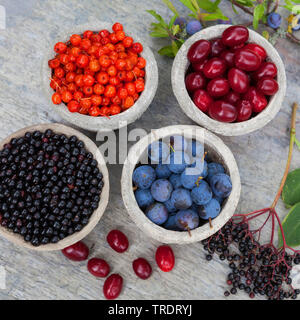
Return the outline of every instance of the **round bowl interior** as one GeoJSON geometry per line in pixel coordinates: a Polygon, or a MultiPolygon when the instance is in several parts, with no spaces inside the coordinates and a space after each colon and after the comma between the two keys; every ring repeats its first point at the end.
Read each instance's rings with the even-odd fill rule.
{"type": "Polygon", "coordinates": [[[233,155],[228,147],[223,143],[221,139],[216,136],[205,129],[194,126],[179,125],[175,126],[166,127],[152,131],[152,133],[144,137],[131,148],[123,168],[121,183],[122,195],[126,209],[133,220],[141,230],[151,237],[163,243],[175,243],[180,244],[196,242],[204,239],[210,236],[219,230],[233,215],[237,206],[240,196],[241,186],[239,173],[237,165],[233,155]],[[224,167],[227,174],[230,175],[232,182],[232,191],[229,197],[223,202],[221,213],[212,222],[212,228],[206,223],[190,232],[171,231],[155,224],[148,219],[143,211],[139,207],[136,201],[133,189],[132,176],[134,169],[139,162],[147,160],[147,149],[149,144],[156,140],[163,139],[173,135],[183,135],[189,139],[195,139],[203,143],[204,141],[205,150],[209,159],[221,163],[224,167]]]}
{"type": "Polygon", "coordinates": [[[24,128],[12,134],[0,142],[0,150],[2,150],[3,146],[13,138],[23,137],[26,132],[32,132],[37,130],[44,131],[50,129],[59,134],[64,134],[69,137],[73,135],[85,143],[86,149],[93,154],[94,158],[98,161],[98,169],[102,172],[104,185],[101,194],[98,208],[93,213],[90,218],[89,222],[82,230],[71,235],[63,239],[56,243],[52,244],[41,245],[36,247],[25,241],[21,235],[16,234],[4,227],[0,226],[0,234],[8,240],[19,246],[39,251],[47,251],[60,250],[77,242],[87,236],[97,224],[102,216],[107,206],[109,197],[109,180],[108,171],[105,162],[105,160],[95,143],[82,133],[74,129],[58,123],[51,123],[47,124],[40,124],[24,128]]]}
{"type": "Polygon", "coordinates": [[[185,74],[190,64],[187,58],[187,54],[190,47],[193,43],[201,39],[210,40],[220,37],[225,29],[229,27],[228,25],[217,25],[215,26],[206,28],[189,38],[181,47],[174,60],[172,68],[172,88],[180,106],[187,116],[200,125],[216,133],[227,136],[236,136],[246,134],[252,132],[261,128],[274,118],[279,111],[286,92],[286,77],[284,65],[276,49],[263,37],[256,32],[249,29],[249,43],[254,42],[262,46],[266,51],[268,56],[268,60],[274,62],[278,70],[277,79],[279,86],[278,92],[270,98],[268,105],[262,112],[247,121],[236,123],[225,123],[214,120],[198,109],[193,102],[188,93],[185,86],[185,74]]]}
{"type": "MultiPolygon", "coordinates": [[[[48,61],[54,58],[55,54],[53,50],[54,44],[59,41],[68,41],[68,40],[72,34],[81,34],[86,30],[100,31],[102,29],[106,29],[111,30],[111,24],[100,22],[98,23],[74,26],[73,30],[65,30],[59,34],[50,46],[45,49],[43,62],[42,63],[42,79],[43,87],[47,100],[53,109],[65,120],[81,128],[92,131],[106,131],[118,129],[137,120],[146,110],[154,98],[158,84],[158,70],[155,58],[149,47],[143,45],[143,51],[140,55],[146,59],[145,76],[145,88],[139,98],[131,108],[117,115],[111,116],[110,118],[104,117],[94,117],[87,115],[83,115],[79,113],[71,113],[63,102],[59,105],[53,105],[51,98],[54,92],[50,86],[51,70],[48,65],[48,61]]],[[[135,36],[130,33],[134,40],[143,43],[135,36]]]]}

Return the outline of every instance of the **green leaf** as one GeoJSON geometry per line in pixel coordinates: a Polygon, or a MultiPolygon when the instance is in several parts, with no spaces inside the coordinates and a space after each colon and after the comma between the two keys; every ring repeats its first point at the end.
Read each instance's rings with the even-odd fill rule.
{"type": "Polygon", "coordinates": [[[180,0],[180,2],[193,12],[196,13],[197,11],[190,0],[180,0]]]}
{"type": "Polygon", "coordinates": [[[174,58],[173,48],[171,44],[170,46],[166,46],[160,49],[158,52],[160,55],[164,55],[169,57],[174,58]]]}
{"type": "Polygon", "coordinates": [[[262,33],[262,36],[268,40],[270,36],[268,31],[264,30],[262,33]]]}
{"type": "Polygon", "coordinates": [[[176,42],[176,41],[173,40],[172,43],[172,48],[174,56],[176,56],[177,52],[178,52],[179,48],[176,42]]]}
{"type": "Polygon", "coordinates": [[[254,10],[253,15],[253,25],[254,29],[257,29],[258,27],[259,21],[261,20],[265,13],[265,6],[262,2],[261,4],[257,5],[254,10]]]}
{"type": "Polygon", "coordinates": [[[300,151],[300,142],[295,136],[294,140],[295,138],[295,143],[300,151]]]}
{"type": "Polygon", "coordinates": [[[248,7],[253,7],[254,5],[253,1],[254,2],[256,1],[246,0],[235,0],[235,2],[241,5],[248,7]]]}
{"type": "Polygon", "coordinates": [[[175,21],[178,16],[179,15],[175,15],[170,19],[169,26],[168,25],[169,29],[173,26],[175,21]]]}
{"type": "Polygon", "coordinates": [[[172,27],[172,33],[174,36],[178,33],[180,32],[180,26],[178,25],[176,25],[172,27]]]}
{"type": "Polygon", "coordinates": [[[287,207],[290,207],[294,205],[299,202],[300,202],[300,168],[290,172],[287,177],[282,193],[282,198],[284,202],[287,207]]]}
{"type": "MultiPolygon", "coordinates": [[[[300,245],[300,203],[296,203],[291,209],[287,215],[282,222],[283,231],[285,236],[286,244],[291,247],[295,247],[300,245]]],[[[278,246],[279,248],[283,246],[283,241],[280,229],[278,231],[278,246]]]]}
{"type": "Polygon", "coordinates": [[[203,20],[208,21],[212,21],[220,19],[223,20],[229,20],[229,18],[224,15],[223,14],[222,12],[218,7],[215,12],[216,13],[211,13],[203,17],[203,20]]]}
{"type": "Polygon", "coordinates": [[[170,0],[162,0],[165,5],[176,15],[179,16],[179,14],[175,7],[170,0]]]}
{"type": "Polygon", "coordinates": [[[154,31],[150,33],[150,36],[153,37],[164,38],[169,36],[168,33],[159,32],[155,31],[154,31]]]}
{"type": "Polygon", "coordinates": [[[159,21],[161,25],[166,27],[168,26],[161,16],[160,15],[155,12],[157,11],[151,10],[145,10],[159,21]]]}

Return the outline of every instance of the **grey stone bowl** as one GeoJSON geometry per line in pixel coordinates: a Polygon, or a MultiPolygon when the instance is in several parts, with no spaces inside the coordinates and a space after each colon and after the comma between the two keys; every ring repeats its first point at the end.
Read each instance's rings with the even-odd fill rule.
{"type": "Polygon", "coordinates": [[[124,164],[121,181],[121,188],[123,200],[126,208],[131,218],[142,231],[147,235],[163,243],[167,243],[182,244],[196,242],[207,238],[215,233],[231,218],[234,213],[238,203],[240,195],[241,187],[239,171],[234,157],[229,148],[223,143],[221,139],[207,130],[196,126],[180,125],[176,125],[154,130],[148,135],[144,137],[131,148],[124,164]],[[225,167],[226,173],[230,175],[232,182],[232,192],[222,205],[222,209],[218,217],[212,220],[212,229],[207,223],[191,231],[191,235],[187,232],[173,231],[167,230],[157,225],[150,221],[139,207],[135,199],[132,180],[133,172],[138,162],[147,158],[147,151],[148,145],[154,141],[175,135],[183,135],[189,139],[193,138],[203,143],[210,159],[220,163],[225,167]]]}
{"type": "Polygon", "coordinates": [[[24,136],[25,132],[32,132],[38,130],[43,131],[50,129],[59,134],[64,134],[69,137],[74,135],[84,142],[86,149],[93,154],[94,158],[98,161],[98,169],[102,172],[104,185],[102,190],[101,197],[98,208],[93,213],[90,218],[89,222],[82,230],[67,237],[54,244],[41,245],[36,247],[27,242],[18,234],[16,234],[4,227],[0,226],[0,234],[8,240],[19,246],[39,251],[49,251],[60,250],[79,241],[89,234],[97,224],[103,215],[108,203],[109,197],[109,177],[107,168],[105,162],[105,160],[95,143],[82,133],[70,127],[56,123],[47,123],[30,126],[22,129],[10,135],[0,142],[0,150],[2,150],[3,146],[13,138],[24,136]]]}
{"type": "MultiPolygon", "coordinates": [[[[117,115],[111,116],[110,119],[103,117],[94,117],[77,113],[73,113],[69,112],[65,104],[55,105],[52,102],[51,98],[54,92],[50,86],[51,70],[48,65],[48,61],[54,57],[54,53],[53,48],[55,43],[59,41],[67,41],[72,34],[81,34],[86,30],[100,31],[102,29],[106,29],[111,30],[112,25],[104,22],[100,22],[98,23],[81,25],[77,25],[71,30],[65,30],[59,33],[59,34],[53,42],[49,44],[49,47],[45,50],[41,73],[43,87],[49,106],[54,110],[65,120],[79,127],[87,130],[99,132],[102,131],[108,131],[118,129],[137,120],[146,110],[151,103],[155,95],[158,84],[158,70],[155,58],[149,47],[143,45],[143,51],[141,56],[145,58],[147,63],[145,70],[145,88],[139,98],[131,108],[117,115]]],[[[130,33],[134,40],[143,43],[135,36],[130,33]]]]}
{"type": "Polygon", "coordinates": [[[190,37],[181,47],[174,60],[172,68],[172,88],[180,106],[187,116],[200,125],[216,133],[226,136],[236,136],[246,134],[262,128],[276,116],[280,109],[286,92],[286,77],[284,64],[276,49],[263,37],[256,32],[249,29],[249,42],[254,42],[262,46],[266,51],[270,61],[274,62],[278,70],[277,80],[279,85],[279,90],[270,100],[268,105],[264,110],[254,117],[245,122],[233,123],[222,123],[211,118],[195,106],[186,89],[185,84],[185,73],[190,64],[187,58],[187,54],[190,47],[193,43],[201,39],[211,40],[220,37],[224,30],[228,28],[228,25],[216,25],[211,27],[206,28],[190,37]]]}

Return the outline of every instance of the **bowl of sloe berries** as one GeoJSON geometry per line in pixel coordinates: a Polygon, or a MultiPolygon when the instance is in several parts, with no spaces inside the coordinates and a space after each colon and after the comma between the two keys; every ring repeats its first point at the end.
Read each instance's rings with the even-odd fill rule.
{"type": "Polygon", "coordinates": [[[261,128],[274,118],[279,111],[286,91],[286,78],[284,65],[276,49],[263,37],[256,32],[243,26],[216,25],[205,29],[197,33],[186,41],[182,46],[175,58],[172,69],[172,84],[174,93],[182,109],[189,117],[200,125],[216,133],[228,136],[235,136],[249,133],[261,128]]]}
{"type": "Polygon", "coordinates": [[[82,239],[96,226],[103,214],[107,205],[109,196],[109,186],[108,171],[103,157],[94,142],[79,131],[61,124],[50,123],[37,125],[21,129],[4,139],[0,144],[0,235],[17,245],[32,249],[43,251],[60,250],[82,239]]]}
{"type": "Polygon", "coordinates": [[[195,126],[178,125],[158,129],[143,138],[131,148],[124,165],[121,182],[123,200],[129,215],[141,230],[149,236],[161,242],[182,244],[199,241],[212,235],[226,223],[234,213],[239,200],[241,186],[238,168],[235,160],[230,150],[217,136],[202,128],[195,126]]]}

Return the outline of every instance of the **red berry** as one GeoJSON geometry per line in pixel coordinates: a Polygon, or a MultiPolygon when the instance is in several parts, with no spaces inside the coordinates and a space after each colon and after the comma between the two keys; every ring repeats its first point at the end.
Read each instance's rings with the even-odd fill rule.
{"type": "Polygon", "coordinates": [[[189,61],[193,64],[202,62],[204,60],[210,55],[211,51],[211,44],[209,41],[205,40],[198,40],[190,47],[187,56],[189,61]]]}
{"type": "Polygon", "coordinates": [[[261,58],[254,52],[247,49],[241,49],[236,52],[234,58],[235,66],[240,69],[246,71],[254,71],[258,69],[260,67],[261,63],[261,58]]]}
{"type": "Polygon", "coordinates": [[[205,65],[208,60],[209,59],[203,61],[203,62],[192,64],[192,69],[196,72],[203,72],[204,65],[205,65]]]}
{"type": "Polygon", "coordinates": [[[240,122],[248,120],[251,117],[252,113],[252,107],[251,103],[247,100],[241,100],[236,103],[237,114],[237,121],[240,122]]]}
{"type": "Polygon", "coordinates": [[[106,299],[111,300],[112,300],[117,298],[121,292],[123,285],[123,278],[118,274],[111,274],[105,281],[103,287],[103,292],[106,299]]]}
{"type": "Polygon", "coordinates": [[[107,85],[105,89],[104,94],[106,97],[111,98],[115,96],[116,94],[116,87],[112,85],[107,85]]]}
{"type": "Polygon", "coordinates": [[[73,96],[71,92],[67,90],[63,92],[62,95],[62,100],[66,103],[70,102],[73,98],[73,96]]]}
{"type": "Polygon", "coordinates": [[[52,102],[57,105],[61,103],[62,101],[61,95],[58,93],[54,93],[52,96],[52,102]]]}
{"type": "Polygon", "coordinates": [[[203,72],[206,77],[210,79],[212,79],[220,76],[223,75],[226,70],[226,65],[225,61],[219,58],[213,58],[209,60],[208,61],[204,66],[203,71],[203,72]]]}
{"type": "Polygon", "coordinates": [[[206,80],[202,73],[198,72],[194,72],[189,74],[188,74],[185,79],[185,83],[186,87],[189,92],[194,92],[195,90],[204,88],[206,84],[206,80]]]}
{"type": "Polygon", "coordinates": [[[137,258],[139,259],[134,260],[132,264],[135,274],[140,278],[144,280],[149,278],[151,276],[152,272],[152,268],[148,261],[146,259],[142,258],[137,258]]]}
{"type": "Polygon", "coordinates": [[[267,54],[264,48],[259,45],[255,43],[251,43],[247,44],[244,48],[245,49],[247,49],[254,52],[258,55],[260,56],[262,61],[266,59],[267,55],[267,54]]]}
{"type": "Polygon", "coordinates": [[[89,260],[87,266],[89,272],[93,275],[97,277],[105,277],[109,274],[110,270],[110,268],[108,264],[105,260],[98,258],[93,258],[89,260]]]}
{"type": "Polygon", "coordinates": [[[217,98],[226,95],[229,91],[229,83],[227,79],[223,78],[215,78],[210,81],[207,86],[207,91],[210,96],[213,97],[217,98]]]}
{"type": "Polygon", "coordinates": [[[90,30],[86,30],[83,34],[83,37],[89,39],[90,39],[93,34],[94,33],[90,30]]]}
{"type": "Polygon", "coordinates": [[[249,32],[247,28],[243,26],[231,26],[224,31],[222,35],[222,40],[225,46],[233,47],[244,43],[248,40],[249,36],[249,32]]]}
{"type": "Polygon", "coordinates": [[[66,44],[62,42],[59,42],[55,44],[54,49],[55,52],[60,54],[66,52],[67,48],[67,45],[66,44]]]}
{"type": "Polygon", "coordinates": [[[111,105],[110,109],[110,113],[111,115],[115,115],[119,114],[122,110],[120,106],[118,105],[111,105]]]}
{"type": "Polygon", "coordinates": [[[276,65],[272,62],[263,62],[259,68],[258,70],[253,73],[253,78],[257,81],[263,78],[264,77],[269,77],[273,78],[276,77],[277,73],[277,69],[276,65]]]}
{"type": "Polygon", "coordinates": [[[218,100],[211,104],[208,111],[211,118],[218,121],[223,122],[233,122],[236,120],[237,116],[237,111],[235,107],[229,103],[221,100],[218,100]]]}
{"type": "Polygon", "coordinates": [[[83,76],[83,80],[84,86],[92,86],[94,84],[95,80],[93,76],[86,74],[83,76]]]}
{"type": "Polygon", "coordinates": [[[117,22],[112,26],[112,29],[114,32],[123,31],[123,27],[121,23],[117,22]]]}
{"type": "Polygon", "coordinates": [[[79,68],[83,68],[87,67],[87,66],[89,63],[89,57],[85,55],[81,54],[77,57],[76,62],[79,68]]]}
{"type": "Polygon", "coordinates": [[[223,60],[225,60],[227,66],[230,67],[234,67],[234,57],[235,53],[231,51],[226,50],[222,52],[220,56],[223,60]]]}
{"type": "Polygon", "coordinates": [[[143,47],[141,43],[137,42],[138,43],[134,43],[132,46],[133,51],[137,53],[141,53],[143,51],[143,47]]]}
{"type": "Polygon", "coordinates": [[[221,38],[213,40],[210,42],[212,43],[211,50],[211,54],[214,58],[216,56],[220,56],[220,55],[226,48],[224,44],[223,43],[221,38]]]}
{"type": "Polygon", "coordinates": [[[76,112],[78,112],[80,107],[80,106],[79,102],[75,100],[71,100],[67,105],[69,111],[73,113],[76,112]]]}
{"type": "Polygon", "coordinates": [[[104,29],[100,31],[99,34],[102,38],[107,38],[109,36],[110,32],[108,30],[104,29]]]}
{"type": "Polygon", "coordinates": [[[125,234],[122,232],[118,230],[113,230],[109,232],[107,236],[107,241],[111,248],[119,253],[123,253],[124,252],[128,249],[129,243],[127,238],[125,234]]]}
{"type": "Polygon", "coordinates": [[[156,251],[155,259],[158,266],[162,271],[167,272],[171,271],[174,267],[175,263],[175,259],[173,251],[171,247],[166,245],[161,245],[163,246],[158,247],[156,251]]]}
{"type": "Polygon", "coordinates": [[[60,63],[60,60],[56,58],[53,59],[48,61],[48,64],[51,69],[55,69],[55,68],[59,67],[60,63]]]}
{"type": "Polygon", "coordinates": [[[235,92],[241,93],[245,93],[249,88],[249,78],[247,74],[241,70],[240,70],[236,68],[233,68],[229,70],[228,74],[228,78],[230,86],[235,92]]]}
{"type": "Polygon", "coordinates": [[[236,104],[240,98],[240,94],[234,91],[230,91],[223,99],[224,101],[228,102],[233,105],[237,105],[236,104]]]}
{"type": "Polygon", "coordinates": [[[123,41],[122,42],[125,48],[128,48],[132,46],[133,42],[133,38],[131,37],[127,37],[129,36],[125,37],[123,41]]]}
{"type": "Polygon", "coordinates": [[[76,34],[74,34],[70,37],[70,41],[73,46],[75,46],[75,47],[80,45],[81,41],[82,40],[80,35],[76,34]]]}
{"type": "Polygon", "coordinates": [[[210,105],[212,104],[213,100],[206,91],[202,89],[199,89],[195,91],[193,95],[193,101],[196,106],[202,111],[206,113],[208,110],[210,105]]]}
{"type": "Polygon", "coordinates": [[[257,84],[257,89],[262,93],[265,95],[274,95],[278,90],[278,85],[277,81],[270,77],[265,77],[261,79],[260,79],[257,84]]]}
{"type": "Polygon", "coordinates": [[[268,102],[264,95],[257,90],[256,88],[252,87],[251,86],[244,96],[244,99],[250,101],[251,104],[254,112],[258,113],[265,109],[268,103],[268,102]]]}
{"type": "Polygon", "coordinates": [[[89,248],[81,241],[78,242],[70,246],[63,249],[62,252],[68,259],[75,261],[82,261],[87,259],[89,254],[89,248]]]}

